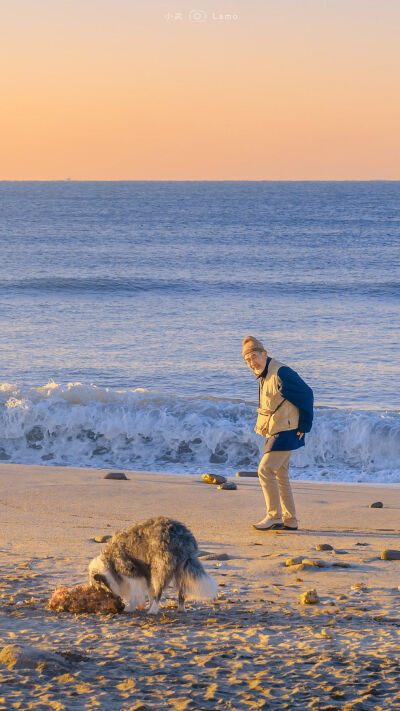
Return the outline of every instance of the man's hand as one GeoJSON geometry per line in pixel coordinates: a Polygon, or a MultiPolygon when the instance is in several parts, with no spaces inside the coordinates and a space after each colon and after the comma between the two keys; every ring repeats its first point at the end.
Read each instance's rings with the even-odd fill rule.
{"type": "Polygon", "coordinates": [[[304,433],[302,432],[297,431],[297,436],[298,434],[300,441],[301,439],[304,435],[304,433]]]}

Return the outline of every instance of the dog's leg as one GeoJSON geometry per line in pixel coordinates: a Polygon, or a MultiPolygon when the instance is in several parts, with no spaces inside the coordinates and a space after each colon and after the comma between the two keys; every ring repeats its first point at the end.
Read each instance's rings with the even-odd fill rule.
{"type": "Polygon", "coordinates": [[[183,592],[180,590],[179,589],[178,596],[178,610],[177,608],[178,613],[182,613],[186,611],[185,604],[185,600],[183,592]]]}
{"type": "Polygon", "coordinates": [[[161,592],[155,597],[154,597],[148,610],[147,614],[157,615],[159,611],[159,604],[162,592],[161,592]]]}
{"type": "Polygon", "coordinates": [[[148,588],[148,593],[147,591],[148,599],[148,605],[147,610],[148,612],[151,607],[155,596],[154,588],[150,583],[150,585],[148,588]]]}

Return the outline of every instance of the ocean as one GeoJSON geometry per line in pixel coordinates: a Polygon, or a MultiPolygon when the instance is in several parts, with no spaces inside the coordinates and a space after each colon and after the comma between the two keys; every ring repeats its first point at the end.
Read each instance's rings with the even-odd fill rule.
{"type": "Polygon", "coordinates": [[[232,475],[238,469],[256,468],[264,440],[253,432],[258,391],[257,382],[242,360],[241,340],[250,333],[262,340],[269,354],[295,369],[314,390],[316,407],[313,431],[306,436],[306,446],[292,455],[291,478],[300,480],[400,482],[400,365],[398,344],[400,280],[400,182],[218,182],[5,182],[0,182],[0,243],[1,247],[0,306],[1,385],[0,390],[0,460],[28,464],[47,464],[197,474],[207,471],[232,475]]]}

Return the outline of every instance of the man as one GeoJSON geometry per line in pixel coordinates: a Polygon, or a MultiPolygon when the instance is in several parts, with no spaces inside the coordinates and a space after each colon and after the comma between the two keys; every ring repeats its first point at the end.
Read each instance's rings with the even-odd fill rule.
{"type": "Polygon", "coordinates": [[[298,529],[295,506],[288,475],[291,451],[304,446],[304,434],[311,430],[313,418],[313,392],[295,371],[268,355],[262,343],[252,336],[247,336],[243,342],[243,358],[259,380],[259,405],[255,431],[265,437],[264,452],[259,465],[258,474],[266,504],[266,516],[259,523],[253,524],[253,528],[260,530],[274,530],[281,529],[291,531],[298,529]]]}

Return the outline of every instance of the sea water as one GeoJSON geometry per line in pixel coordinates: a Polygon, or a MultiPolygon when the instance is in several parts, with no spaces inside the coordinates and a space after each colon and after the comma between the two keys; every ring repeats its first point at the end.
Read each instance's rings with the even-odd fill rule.
{"type": "Polygon", "coordinates": [[[292,479],[400,482],[400,368],[398,342],[400,279],[400,182],[64,182],[0,182],[0,342],[1,346],[0,431],[0,459],[9,462],[150,470],[194,474],[210,471],[232,474],[238,469],[256,469],[264,440],[253,432],[259,384],[242,360],[241,339],[250,333],[262,340],[269,354],[295,369],[315,391],[315,423],[304,448],[292,454],[292,479]]]}

